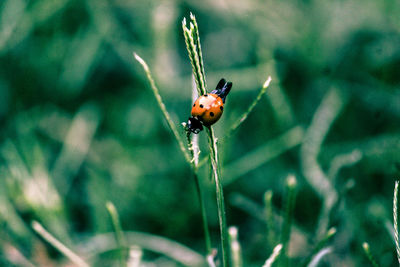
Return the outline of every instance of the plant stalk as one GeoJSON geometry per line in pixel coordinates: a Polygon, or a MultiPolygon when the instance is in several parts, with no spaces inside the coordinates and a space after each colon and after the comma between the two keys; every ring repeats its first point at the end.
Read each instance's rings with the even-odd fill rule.
{"type": "Polygon", "coordinates": [[[213,129],[211,127],[207,127],[208,139],[210,148],[211,156],[211,163],[215,182],[218,213],[221,239],[223,266],[226,267],[231,265],[230,258],[230,252],[229,237],[227,228],[226,215],[224,200],[223,189],[222,184],[220,178],[218,166],[218,159],[216,139],[214,135],[213,129]]]}

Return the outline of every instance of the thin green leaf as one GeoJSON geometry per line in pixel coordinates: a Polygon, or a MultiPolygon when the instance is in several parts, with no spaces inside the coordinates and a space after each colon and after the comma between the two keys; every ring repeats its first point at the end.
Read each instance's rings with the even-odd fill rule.
{"type": "Polygon", "coordinates": [[[218,213],[220,230],[222,251],[223,263],[223,267],[230,266],[230,256],[229,241],[229,237],[227,229],[226,214],[224,200],[223,188],[220,175],[219,174],[218,159],[218,155],[217,140],[214,135],[213,129],[211,127],[207,127],[208,141],[210,149],[211,155],[210,159],[211,161],[211,165],[215,182],[218,213]]]}
{"type": "Polygon", "coordinates": [[[41,224],[36,221],[32,221],[32,227],[35,231],[38,234],[62,254],[68,258],[69,259],[75,264],[80,267],[89,267],[89,264],[84,261],[83,259],[70,249],[63,244],[47,231],[46,230],[41,224]]]}
{"type": "Polygon", "coordinates": [[[254,100],[249,107],[235,123],[233,123],[232,127],[229,129],[225,137],[224,138],[228,137],[229,136],[246,120],[248,116],[249,115],[260,100],[263,94],[265,94],[266,91],[270,84],[271,80],[272,80],[270,75],[264,83],[263,86],[260,91],[256,98],[254,100]]]}
{"type": "Polygon", "coordinates": [[[282,249],[282,244],[278,244],[274,249],[272,254],[271,255],[266,261],[262,267],[271,267],[272,265],[276,260],[280,254],[282,249]]]}
{"type": "Polygon", "coordinates": [[[230,245],[231,249],[232,261],[232,266],[235,267],[241,267],[243,266],[243,262],[242,257],[241,248],[240,244],[238,240],[238,228],[233,226],[232,225],[229,229],[230,245]]]}
{"type": "Polygon", "coordinates": [[[284,219],[282,227],[281,236],[281,244],[283,245],[282,254],[281,258],[284,266],[288,266],[289,262],[288,253],[288,247],[290,238],[292,221],[293,217],[293,212],[295,204],[296,191],[297,183],[296,179],[293,175],[289,175],[286,181],[287,193],[285,201],[285,212],[284,219]]]}
{"type": "Polygon", "coordinates": [[[393,201],[393,206],[394,232],[395,241],[397,256],[399,264],[400,266],[400,253],[399,234],[398,215],[398,193],[399,181],[396,181],[395,184],[394,194],[393,201]]]}
{"type": "Polygon", "coordinates": [[[197,22],[195,16],[191,13],[190,12],[190,17],[194,27],[193,34],[193,35],[197,49],[198,59],[199,57],[199,63],[203,79],[205,87],[206,88],[207,88],[206,83],[206,78],[204,69],[204,65],[201,47],[199,31],[197,22]]]}
{"type": "Polygon", "coordinates": [[[106,207],[110,215],[116,239],[117,245],[120,249],[120,266],[122,267],[126,266],[126,258],[127,258],[125,254],[126,244],[123,234],[123,233],[118,213],[113,203],[108,201],[106,204],[106,207]]]}
{"type": "Polygon", "coordinates": [[[332,228],[330,229],[329,229],[325,236],[320,240],[312,251],[310,255],[304,260],[302,266],[305,267],[309,265],[312,260],[319,252],[331,239],[336,233],[336,228],[332,228]]]}
{"type": "Polygon", "coordinates": [[[149,81],[154,94],[156,98],[158,104],[166,120],[168,125],[179,145],[179,147],[183,154],[187,162],[191,165],[191,158],[182,141],[177,129],[170,116],[163,102],[160,94],[158,88],[157,88],[153,79],[149,68],[146,62],[139,56],[135,53],[133,53],[133,54],[135,58],[142,66],[146,74],[149,81]]]}
{"type": "Polygon", "coordinates": [[[379,267],[379,266],[376,260],[375,261],[375,257],[373,256],[371,251],[370,248],[369,244],[366,242],[365,241],[362,245],[364,251],[369,261],[373,267],[379,267]]]}

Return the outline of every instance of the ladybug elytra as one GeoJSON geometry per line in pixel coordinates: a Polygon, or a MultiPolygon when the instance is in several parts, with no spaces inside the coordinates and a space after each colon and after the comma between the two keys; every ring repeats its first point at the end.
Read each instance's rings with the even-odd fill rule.
{"type": "Polygon", "coordinates": [[[223,112],[224,105],[226,98],[232,87],[232,83],[228,81],[227,83],[225,79],[221,79],[214,90],[197,98],[192,107],[191,116],[188,120],[187,127],[189,131],[196,134],[203,130],[203,126],[210,126],[218,121],[221,116],[223,112]]]}

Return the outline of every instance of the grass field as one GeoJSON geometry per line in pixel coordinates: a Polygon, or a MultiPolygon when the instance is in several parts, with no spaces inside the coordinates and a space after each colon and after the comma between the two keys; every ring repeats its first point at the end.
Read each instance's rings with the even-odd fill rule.
{"type": "Polygon", "coordinates": [[[220,1],[92,0],[1,0],[0,8],[0,266],[260,266],[395,266],[399,263],[396,250],[397,215],[393,216],[396,180],[400,179],[400,6],[398,1],[351,0],[347,1],[233,0],[220,1]],[[223,117],[214,125],[196,135],[188,135],[181,123],[187,122],[196,94],[213,90],[222,77],[234,84],[225,104],[223,117]]]}

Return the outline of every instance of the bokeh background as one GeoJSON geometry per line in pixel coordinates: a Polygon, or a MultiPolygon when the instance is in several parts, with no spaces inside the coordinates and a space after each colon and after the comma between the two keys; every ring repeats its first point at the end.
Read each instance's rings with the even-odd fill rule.
{"type": "MultiPolygon", "coordinates": [[[[130,242],[143,248],[143,266],[170,266],[195,265],[189,260],[205,253],[199,206],[191,172],[159,109],[142,68],[131,54],[137,52],[149,65],[167,108],[177,126],[188,118],[191,106],[191,68],[184,41],[181,22],[193,12],[196,16],[200,31],[208,89],[212,90],[221,77],[234,82],[222,119],[215,125],[224,182],[228,224],[238,226],[245,266],[261,266],[279,240],[280,216],[283,212],[286,177],[294,174],[298,183],[290,251],[293,263],[297,264],[310,254],[320,236],[318,232],[335,226],[337,233],[329,245],[331,249],[318,266],[364,266],[368,263],[360,245],[366,240],[381,266],[395,266],[397,260],[392,232],[392,202],[394,183],[400,176],[400,7],[399,1],[351,0],[347,1],[233,0],[180,1],[130,0],[1,0],[0,8],[0,266],[71,266],[65,258],[32,231],[31,221],[36,220],[64,243],[97,266],[114,266],[117,262],[115,256],[111,222],[105,206],[106,201],[112,201],[118,210],[123,229],[130,232],[130,242]],[[225,132],[248,107],[269,75],[273,78],[271,85],[247,120],[229,138],[223,138],[225,132]],[[265,227],[264,194],[269,190],[273,191],[274,227],[265,227]],[[175,256],[161,251],[162,241],[177,252],[175,256]],[[193,256],[185,262],[184,251],[193,256]]],[[[214,247],[220,246],[214,188],[208,177],[208,167],[206,163],[200,171],[214,247]]],[[[200,133],[201,157],[208,156],[205,134],[200,133]]]]}

